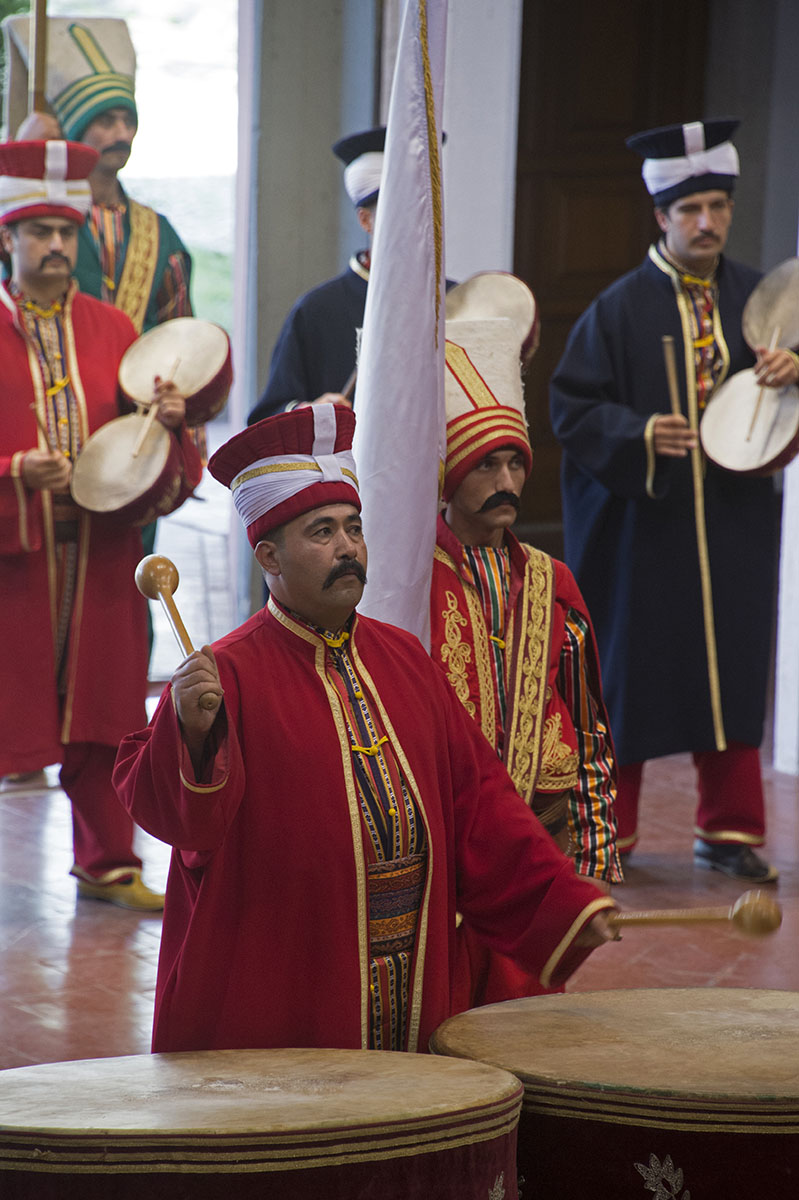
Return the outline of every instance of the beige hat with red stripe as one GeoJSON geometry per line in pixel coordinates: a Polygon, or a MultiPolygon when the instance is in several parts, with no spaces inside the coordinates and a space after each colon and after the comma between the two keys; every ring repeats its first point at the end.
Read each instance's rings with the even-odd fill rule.
{"type": "Polygon", "coordinates": [[[532,451],[528,433],[521,376],[522,358],[534,354],[537,329],[536,308],[532,293],[520,279],[504,273],[492,272],[473,277],[447,295],[445,391],[447,446],[443,498],[448,501],[468,473],[490,452],[510,445],[519,449],[524,458],[528,475],[532,466],[532,451]]]}

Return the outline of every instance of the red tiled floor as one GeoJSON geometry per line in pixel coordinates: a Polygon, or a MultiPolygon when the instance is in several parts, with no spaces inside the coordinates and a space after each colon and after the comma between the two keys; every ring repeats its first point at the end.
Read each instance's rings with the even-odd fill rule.
{"type": "MultiPolygon", "coordinates": [[[[63,794],[55,787],[48,790],[0,793],[0,1069],[50,1061],[144,1053],[149,1050],[155,975],[161,922],[158,916],[140,916],[93,900],[76,901],[74,880],[69,877],[71,833],[69,807],[63,794]]],[[[799,921],[799,872],[797,868],[798,780],[766,770],[770,858],[782,870],[778,888],[771,890],[783,906],[784,923],[778,934],[760,941],[748,939],[726,925],[681,928],[637,927],[624,932],[623,940],[594,954],[569,984],[571,990],[690,986],[744,986],[799,990],[799,956],[795,952],[799,921]]],[[[688,755],[648,765],[641,814],[642,837],[624,884],[614,891],[619,903],[627,909],[732,904],[745,887],[716,873],[694,870],[691,859],[694,794],[693,768],[688,755]]],[[[145,862],[145,877],[152,886],[165,886],[169,849],[141,833],[139,849],[145,862]]]]}

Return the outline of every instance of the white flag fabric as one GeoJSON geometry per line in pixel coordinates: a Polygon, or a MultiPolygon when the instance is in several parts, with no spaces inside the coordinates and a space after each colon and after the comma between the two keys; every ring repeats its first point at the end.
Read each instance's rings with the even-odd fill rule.
{"type": "Polygon", "coordinates": [[[445,456],[444,360],[445,343],[445,288],[440,126],[445,60],[447,0],[405,0],[387,123],[384,166],[378,202],[357,383],[357,420],[354,445],[368,555],[368,583],[358,611],[402,627],[418,636],[429,650],[429,602],[441,464],[445,456]]]}

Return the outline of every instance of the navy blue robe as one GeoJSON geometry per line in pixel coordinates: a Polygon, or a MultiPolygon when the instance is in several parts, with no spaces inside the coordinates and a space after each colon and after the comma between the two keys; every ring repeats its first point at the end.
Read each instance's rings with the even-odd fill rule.
{"type": "MultiPolygon", "coordinates": [[[[551,383],[551,414],[554,431],[565,451],[562,464],[565,555],[591,612],[600,652],[605,696],[619,762],[625,764],[678,752],[716,750],[704,624],[690,457],[674,459],[657,456],[652,499],[646,492],[647,459],[644,432],[651,415],[671,412],[661,339],[665,333],[674,336],[682,410],[687,412],[683,332],[671,274],[649,259],[603,292],[576,323],[551,383]]],[[[762,739],[776,573],[778,504],[771,478],[746,477],[705,462],[704,497],[722,714],[725,738],[758,747],[762,739]]],[[[723,258],[718,269],[718,313],[729,356],[728,376],[755,362],[741,331],[742,309],[759,278],[757,271],[723,258]]]]}
{"type": "Polygon", "coordinates": [[[286,319],[273,351],[268,382],[261,398],[248,417],[248,425],[282,411],[292,401],[312,401],[325,392],[341,392],[355,367],[356,351],[356,330],[363,325],[368,279],[361,276],[349,266],[342,274],[312,289],[296,302],[286,319]]]}

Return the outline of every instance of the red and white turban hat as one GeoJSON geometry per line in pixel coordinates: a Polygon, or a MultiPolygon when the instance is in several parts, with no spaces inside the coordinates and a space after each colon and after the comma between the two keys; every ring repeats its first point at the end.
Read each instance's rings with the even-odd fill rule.
{"type": "Polygon", "coordinates": [[[208,469],[217,480],[231,489],[235,506],[253,547],[273,529],[312,509],[335,503],[351,503],[360,511],[361,506],[352,450],[355,416],[350,409],[335,404],[318,404],[266,418],[237,434],[215,452],[208,463],[208,469]]]}
{"type": "Polygon", "coordinates": [[[538,327],[537,310],[531,290],[518,278],[502,272],[484,272],[450,290],[447,296],[445,387],[447,451],[442,499],[448,502],[468,473],[489,453],[507,446],[518,448],[524,458],[527,475],[532,467],[532,452],[527,426],[521,376],[522,362],[529,360],[537,347],[538,327]]]}
{"type": "Polygon", "coordinates": [[[7,225],[17,221],[46,217],[60,217],[83,224],[92,203],[88,176],[99,158],[97,151],[80,143],[51,140],[0,143],[0,224],[7,225]]]}

